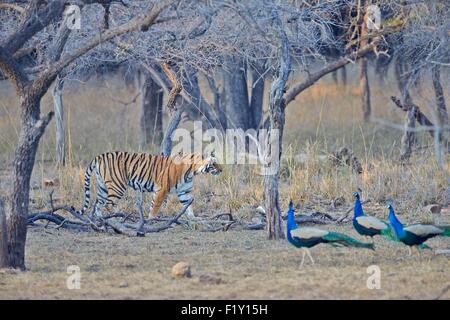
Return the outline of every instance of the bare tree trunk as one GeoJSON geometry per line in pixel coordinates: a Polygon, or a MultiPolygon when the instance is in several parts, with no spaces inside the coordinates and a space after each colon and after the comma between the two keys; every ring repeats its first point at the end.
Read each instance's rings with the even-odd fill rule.
{"type": "Polygon", "coordinates": [[[409,78],[405,73],[404,65],[403,65],[402,61],[397,60],[395,64],[395,75],[397,80],[397,84],[400,91],[403,102],[403,104],[407,105],[411,105],[412,104],[412,100],[411,96],[409,92],[408,80],[409,78]]]}
{"type": "Polygon", "coordinates": [[[280,20],[276,11],[274,9],[273,13],[275,26],[277,26],[280,39],[280,65],[277,77],[272,84],[269,99],[269,110],[270,128],[266,143],[266,151],[264,165],[264,177],[263,181],[264,197],[264,204],[266,212],[267,227],[268,239],[283,239],[284,237],[282,220],[279,199],[278,185],[282,147],[282,142],[285,119],[285,100],[283,96],[285,91],[286,85],[291,69],[291,65],[288,40],[286,35],[282,28],[280,20]]]}
{"type": "MultiPolygon", "coordinates": [[[[437,109],[436,125],[442,127],[449,125],[449,118],[446,106],[443,90],[441,83],[440,76],[440,66],[435,64],[432,68],[432,81],[436,99],[437,109]]],[[[439,137],[439,140],[442,140],[442,137],[439,137]]],[[[449,139],[448,138],[448,134],[444,135],[449,139]]]]}
{"type": "Polygon", "coordinates": [[[401,149],[400,160],[405,161],[409,159],[412,153],[412,149],[416,142],[416,133],[414,132],[415,126],[415,114],[417,111],[417,107],[411,107],[407,112],[405,118],[405,124],[404,133],[401,140],[401,149]]]}
{"type": "Polygon", "coordinates": [[[0,198],[0,268],[7,267],[8,265],[8,251],[7,236],[7,232],[6,215],[4,207],[4,203],[3,199],[0,198]]]}
{"type": "Polygon", "coordinates": [[[181,120],[182,112],[181,108],[179,108],[172,112],[172,113],[162,141],[160,149],[161,149],[161,154],[165,156],[169,156],[171,155],[172,147],[172,139],[173,133],[177,128],[181,120]]]}
{"type": "MultiPolygon", "coordinates": [[[[267,224],[266,228],[269,239],[283,239],[284,235],[282,225],[281,210],[279,202],[279,193],[278,189],[279,185],[279,181],[280,161],[282,149],[282,134],[285,120],[284,113],[284,102],[278,102],[276,106],[274,101],[268,103],[272,105],[270,120],[270,132],[266,142],[267,153],[272,153],[271,155],[266,157],[265,169],[263,182],[264,200],[264,205],[266,212],[266,216],[267,224]],[[277,129],[278,138],[275,133],[277,129]],[[279,151],[277,155],[273,153],[279,151]]],[[[273,88],[272,92],[275,92],[276,88],[273,88]]]]}
{"type": "Polygon", "coordinates": [[[191,68],[187,68],[183,77],[183,91],[182,95],[184,99],[188,102],[183,110],[189,115],[191,119],[195,119],[202,118],[204,125],[209,128],[222,128],[219,119],[220,115],[216,114],[213,114],[214,110],[205,99],[203,96],[199,85],[197,71],[191,68]],[[188,99],[186,99],[188,95],[188,99]]]}
{"type": "Polygon", "coordinates": [[[263,70],[252,69],[252,87],[250,105],[251,114],[252,116],[250,120],[250,128],[258,129],[261,124],[262,117],[263,113],[263,104],[265,84],[265,79],[262,74],[263,70]]]}
{"type": "Polygon", "coordinates": [[[213,107],[217,116],[217,120],[220,126],[221,130],[225,131],[227,127],[227,117],[224,110],[225,96],[224,90],[220,90],[220,89],[216,84],[216,82],[213,76],[206,76],[207,81],[212,94],[214,98],[214,105],[213,107]]]}
{"type": "Polygon", "coordinates": [[[249,105],[249,98],[247,86],[247,82],[243,63],[239,58],[229,57],[227,60],[227,67],[223,74],[223,78],[225,97],[225,109],[228,119],[227,128],[242,128],[244,131],[251,127],[249,122],[252,117],[251,111],[249,105]]]}
{"type": "Polygon", "coordinates": [[[347,86],[347,69],[344,65],[340,70],[341,74],[341,78],[342,84],[343,86],[347,86]]]}
{"type": "MultiPolygon", "coordinates": [[[[371,110],[370,86],[369,82],[368,73],[368,62],[367,58],[363,57],[360,62],[360,91],[362,102],[363,118],[366,123],[370,120],[371,110]]],[[[363,16],[361,30],[361,39],[360,43],[362,47],[366,46],[368,43],[367,35],[368,36],[366,21],[367,19],[367,14],[365,14],[365,1],[361,1],[361,8],[364,12],[362,12],[363,16]]]]}
{"type": "Polygon", "coordinates": [[[369,83],[368,72],[367,68],[368,62],[366,58],[362,58],[360,62],[360,92],[362,101],[362,105],[363,117],[364,121],[367,122],[370,120],[371,110],[370,86],[369,83]]]}
{"type": "Polygon", "coordinates": [[[175,74],[167,63],[162,64],[162,69],[172,84],[172,88],[169,94],[167,103],[166,104],[166,108],[168,109],[171,116],[169,123],[165,131],[163,140],[161,144],[160,150],[162,155],[166,156],[170,156],[172,148],[172,137],[173,133],[176,129],[181,121],[182,109],[176,106],[177,99],[182,89],[182,87],[175,74]]]}
{"type": "Polygon", "coordinates": [[[40,140],[48,124],[53,116],[53,111],[41,119],[39,115],[40,111],[40,97],[26,95],[21,97],[22,125],[18,143],[14,157],[12,179],[13,183],[12,190],[10,197],[11,201],[11,213],[7,222],[8,244],[8,267],[25,269],[25,248],[29,199],[30,181],[36,154],[40,140]]]}
{"type": "Polygon", "coordinates": [[[52,93],[53,98],[54,102],[55,118],[56,124],[56,144],[57,164],[63,166],[65,165],[66,159],[65,133],[64,122],[64,110],[62,98],[62,93],[64,84],[64,80],[59,77],[55,80],[55,82],[52,93]]]}
{"type": "Polygon", "coordinates": [[[345,87],[347,84],[347,72],[345,66],[343,67],[335,70],[331,73],[333,81],[335,85],[339,85],[339,83],[341,80],[341,85],[345,87]],[[339,79],[339,74],[340,75],[340,81],[339,79]]]}
{"type": "Polygon", "coordinates": [[[163,113],[163,92],[159,85],[148,76],[145,76],[140,83],[141,107],[140,121],[141,135],[141,139],[140,143],[142,148],[150,144],[154,146],[160,145],[163,139],[163,125],[162,121],[163,113]]]}
{"type": "Polygon", "coordinates": [[[331,73],[333,81],[335,85],[338,85],[338,70],[336,70],[331,73]]]}

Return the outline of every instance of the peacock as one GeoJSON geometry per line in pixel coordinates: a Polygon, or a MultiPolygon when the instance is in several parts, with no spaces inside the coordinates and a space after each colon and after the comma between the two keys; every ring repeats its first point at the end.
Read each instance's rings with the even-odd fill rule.
{"type": "Polygon", "coordinates": [[[408,246],[408,252],[411,256],[411,247],[415,246],[416,247],[421,246],[426,248],[424,242],[433,237],[438,236],[450,236],[450,227],[446,226],[444,227],[440,227],[430,224],[412,224],[405,227],[397,218],[392,205],[388,203],[387,207],[389,210],[389,219],[390,223],[394,230],[399,240],[408,246]]]}
{"type": "Polygon", "coordinates": [[[296,247],[301,249],[303,253],[300,267],[303,266],[305,257],[307,254],[313,265],[314,261],[310,253],[309,248],[321,243],[329,243],[333,245],[339,245],[349,247],[357,247],[370,249],[374,250],[374,244],[361,242],[344,234],[329,231],[311,227],[299,227],[296,223],[294,217],[294,209],[292,199],[289,204],[287,224],[287,240],[296,247]]]}
{"type": "Polygon", "coordinates": [[[354,214],[353,221],[353,225],[355,229],[360,235],[373,238],[373,236],[378,235],[387,236],[392,240],[396,240],[391,228],[388,223],[381,220],[375,217],[365,215],[362,206],[360,199],[360,196],[358,192],[354,192],[353,195],[355,199],[354,214]]]}

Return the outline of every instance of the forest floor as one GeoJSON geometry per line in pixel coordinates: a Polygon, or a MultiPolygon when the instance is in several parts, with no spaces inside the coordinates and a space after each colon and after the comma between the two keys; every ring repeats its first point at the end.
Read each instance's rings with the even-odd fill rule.
{"type": "MultiPolygon", "coordinates": [[[[301,252],[284,241],[268,241],[264,231],[252,231],[204,232],[177,227],[160,233],[150,234],[143,238],[131,238],[123,236],[90,232],[77,232],[53,228],[31,227],[28,234],[26,259],[28,271],[24,272],[4,270],[0,272],[0,299],[7,299],[450,299],[450,258],[443,254],[434,254],[428,250],[407,257],[407,247],[379,238],[375,239],[376,251],[346,248],[338,249],[329,246],[319,245],[311,250],[315,265],[308,261],[300,268],[301,252]],[[171,275],[171,267],[179,261],[185,261],[191,264],[192,274],[190,278],[174,279],[171,275]],[[66,268],[74,264],[80,268],[80,289],[68,289],[66,282],[70,275],[66,268]],[[378,266],[380,271],[380,289],[369,289],[367,283],[373,272],[372,265],[378,266]]],[[[430,239],[428,244],[436,250],[450,248],[449,238],[430,239]]],[[[357,236],[348,223],[337,230],[357,236]]]]}

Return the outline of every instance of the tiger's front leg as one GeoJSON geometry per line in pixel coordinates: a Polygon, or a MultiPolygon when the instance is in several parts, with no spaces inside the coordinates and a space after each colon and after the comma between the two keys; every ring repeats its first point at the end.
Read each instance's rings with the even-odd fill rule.
{"type": "MultiPolygon", "coordinates": [[[[191,191],[182,191],[177,194],[179,201],[183,206],[187,203],[193,199],[193,197],[191,193],[191,191]]],[[[192,202],[186,210],[186,214],[188,218],[195,218],[194,211],[193,213],[192,206],[192,202]]]]}

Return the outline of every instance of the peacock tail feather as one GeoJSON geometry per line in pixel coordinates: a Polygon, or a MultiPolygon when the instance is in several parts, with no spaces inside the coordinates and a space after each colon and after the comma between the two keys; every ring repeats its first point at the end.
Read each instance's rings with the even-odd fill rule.
{"type": "Polygon", "coordinates": [[[381,235],[386,237],[393,241],[394,241],[398,242],[399,240],[395,234],[395,231],[390,227],[387,228],[381,231],[381,235]]]}
{"type": "Polygon", "coordinates": [[[347,235],[336,232],[329,232],[329,233],[323,236],[323,239],[328,242],[337,243],[347,247],[358,247],[365,248],[373,250],[375,250],[374,244],[372,243],[367,243],[359,241],[347,235]]]}
{"type": "Polygon", "coordinates": [[[440,235],[443,236],[450,237],[450,226],[440,226],[438,227],[444,230],[444,232],[440,235]]]}
{"type": "Polygon", "coordinates": [[[426,250],[425,249],[431,250],[433,249],[424,243],[420,244],[418,247],[420,248],[418,249],[422,249],[426,250]]]}

